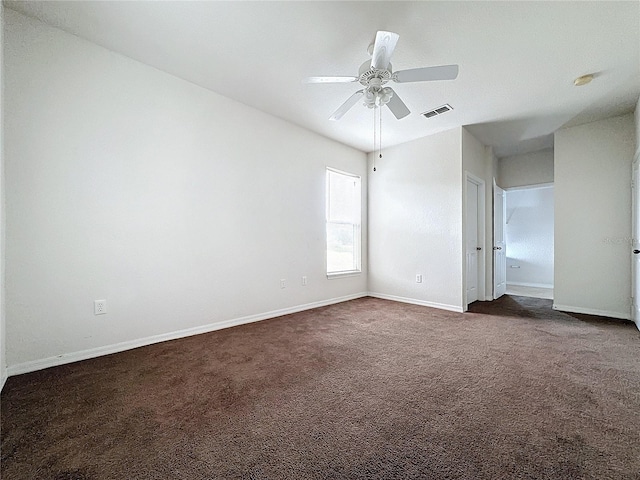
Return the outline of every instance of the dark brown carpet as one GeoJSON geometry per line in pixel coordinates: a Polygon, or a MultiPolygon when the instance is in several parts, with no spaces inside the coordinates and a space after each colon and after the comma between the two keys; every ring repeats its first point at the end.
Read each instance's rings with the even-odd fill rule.
{"type": "Polygon", "coordinates": [[[461,314],[368,298],[9,378],[1,397],[2,479],[439,479],[640,479],[640,334],[632,323],[552,312],[550,301],[506,296],[495,302],[474,304],[473,313],[461,314]]]}

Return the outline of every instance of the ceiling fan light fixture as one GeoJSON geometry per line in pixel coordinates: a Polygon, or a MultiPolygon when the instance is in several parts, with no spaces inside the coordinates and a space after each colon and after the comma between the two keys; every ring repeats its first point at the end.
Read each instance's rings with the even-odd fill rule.
{"type": "Polygon", "coordinates": [[[386,87],[381,90],[380,94],[380,105],[384,105],[388,103],[393,95],[393,90],[387,87],[386,87]]]}
{"type": "Polygon", "coordinates": [[[364,91],[363,100],[363,104],[369,108],[374,108],[377,106],[383,106],[387,104],[391,99],[394,93],[392,89],[387,87],[379,89],[370,87],[364,91]]]}
{"type": "Polygon", "coordinates": [[[364,92],[363,99],[363,103],[366,107],[370,108],[374,108],[376,105],[376,92],[370,89],[366,89],[364,92]]]}
{"type": "Polygon", "coordinates": [[[574,86],[581,86],[585,85],[589,83],[593,80],[594,76],[593,74],[588,74],[578,77],[574,80],[574,86]]]}

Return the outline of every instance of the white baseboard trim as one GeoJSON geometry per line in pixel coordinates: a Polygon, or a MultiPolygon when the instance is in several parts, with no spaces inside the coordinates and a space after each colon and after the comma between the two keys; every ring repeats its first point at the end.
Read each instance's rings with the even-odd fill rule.
{"type": "Polygon", "coordinates": [[[507,281],[507,287],[510,285],[516,286],[520,286],[536,288],[547,288],[552,289],[554,288],[553,284],[532,283],[524,282],[511,282],[507,281]]]}
{"type": "Polygon", "coordinates": [[[631,319],[629,314],[624,314],[619,312],[587,308],[571,306],[559,304],[554,303],[552,309],[567,312],[593,315],[627,320],[631,319]]]}
{"type": "Polygon", "coordinates": [[[7,370],[5,369],[1,372],[0,377],[0,392],[1,392],[5,384],[8,377],[7,370]]]}
{"type": "Polygon", "coordinates": [[[240,325],[264,320],[347,301],[368,296],[367,292],[359,293],[286,308],[205,325],[147,337],[80,351],[62,354],[51,357],[26,362],[9,366],[4,377],[22,374],[83,360],[120,352],[153,344],[200,334],[240,325]]]}
{"type": "Polygon", "coordinates": [[[384,294],[373,292],[369,292],[369,296],[382,299],[400,302],[435,308],[461,313],[463,313],[463,308],[458,306],[426,301],[416,299],[384,294]]]}

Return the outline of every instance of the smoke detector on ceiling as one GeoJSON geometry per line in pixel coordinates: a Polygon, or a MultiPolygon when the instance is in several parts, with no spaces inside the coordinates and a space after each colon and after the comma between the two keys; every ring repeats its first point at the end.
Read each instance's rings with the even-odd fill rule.
{"type": "Polygon", "coordinates": [[[585,85],[589,83],[593,80],[594,76],[593,74],[589,74],[578,77],[574,81],[574,85],[577,86],[581,86],[585,85]]]}

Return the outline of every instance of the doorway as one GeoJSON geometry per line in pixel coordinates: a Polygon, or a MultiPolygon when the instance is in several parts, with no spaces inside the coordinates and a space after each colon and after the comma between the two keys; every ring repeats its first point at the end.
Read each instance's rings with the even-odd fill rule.
{"type": "Polygon", "coordinates": [[[542,184],[523,187],[508,188],[505,192],[506,213],[505,226],[506,248],[506,272],[507,294],[542,298],[553,299],[554,263],[554,184],[542,184]]]}

